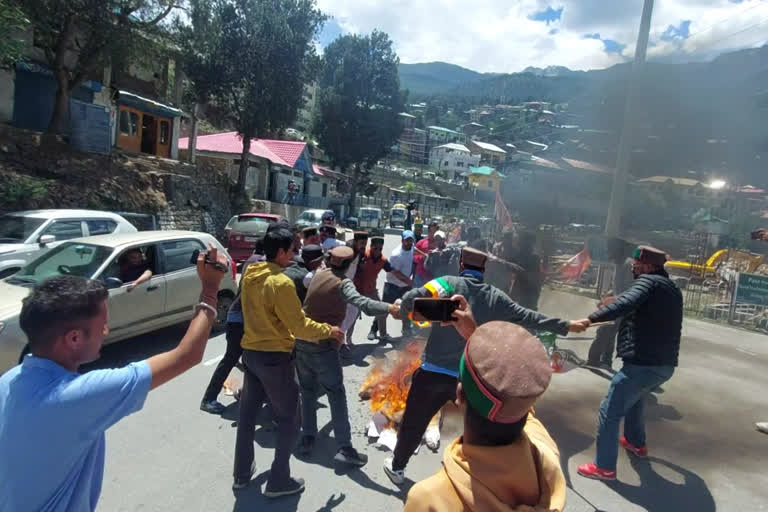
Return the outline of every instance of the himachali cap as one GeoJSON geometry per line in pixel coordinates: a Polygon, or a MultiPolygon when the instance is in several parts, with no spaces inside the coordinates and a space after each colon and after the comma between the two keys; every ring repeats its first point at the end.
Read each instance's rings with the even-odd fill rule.
{"type": "Polygon", "coordinates": [[[369,234],[367,232],[361,231],[358,231],[354,232],[354,240],[366,240],[369,238],[369,234]]]}
{"type": "Polygon", "coordinates": [[[469,247],[463,247],[461,254],[461,262],[467,265],[480,268],[485,268],[485,264],[487,259],[487,254],[483,252],[473,248],[469,247]]]}
{"type": "Polygon", "coordinates": [[[301,252],[301,256],[304,263],[311,263],[320,259],[323,258],[323,252],[321,246],[312,244],[304,246],[301,252]]]}
{"type": "Polygon", "coordinates": [[[372,246],[383,246],[384,244],[384,237],[376,236],[370,238],[370,242],[372,246]]]}
{"type": "Polygon", "coordinates": [[[552,369],[545,350],[540,341],[523,328],[507,322],[493,321],[484,324],[477,328],[466,344],[464,353],[460,362],[460,379],[463,391],[469,406],[492,422],[501,423],[514,423],[521,420],[547,388],[551,379],[552,369]]]}
{"type": "Polygon", "coordinates": [[[640,246],[634,251],[633,258],[643,263],[645,263],[663,267],[668,259],[667,254],[659,249],[648,246],[640,246]]]}
{"type": "Polygon", "coordinates": [[[318,233],[317,227],[310,226],[303,229],[302,232],[303,236],[306,238],[314,236],[318,233]]]}
{"type": "Polygon", "coordinates": [[[334,248],[329,252],[330,256],[330,262],[332,266],[337,266],[341,264],[345,261],[354,257],[354,251],[352,248],[345,245],[341,245],[334,248]]]}

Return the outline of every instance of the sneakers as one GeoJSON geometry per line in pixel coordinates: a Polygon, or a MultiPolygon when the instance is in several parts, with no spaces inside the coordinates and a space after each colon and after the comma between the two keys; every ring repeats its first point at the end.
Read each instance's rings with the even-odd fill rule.
{"type": "Polygon", "coordinates": [[[298,449],[299,454],[304,455],[309,455],[313,450],[315,444],[315,440],[314,436],[305,435],[301,438],[298,449]]]}
{"type": "Polygon", "coordinates": [[[383,468],[385,472],[389,478],[394,484],[399,486],[403,484],[405,480],[404,469],[400,470],[396,470],[392,468],[393,459],[394,458],[390,457],[385,460],[383,468]]]}
{"type": "Polygon", "coordinates": [[[380,345],[393,344],[394,346],[394,341],[392,337],[387,334],[382,334],[379,338],[379,343],[380,345]]]}
{"type": "Polygon", "coordinates": [[[647,446],[638,447],[629,442],[623,435],[619,441],[620,445],[628,451],[639,457],[647,457],[648,453],[647,446]]]}
{"type": "Polygon", "coordinates": [[[305,488],[305,483],[303,479],[299,478],[289,478],[284,484],[274,485],[270,482],[268,482],[264,495],[270,498],[274,498],[301,493],[305,488]]]}
{"type": "Polygon", "coordinates": [[[361,454],[354,448],[351,445],[340,449],[337,453],[334,458],[335,461],[344,463],[360,467],[364,466],[367,463],[368,459],[367,455],[361,454]]]}
{"type": "Polygon", "coordinates": [[[202,411],[217,415],[221,415],[225,411],[226,407],[221,403],[216,400],[211,401],[202,401],[200,407],[202,411]]]}
{"type": "Polygon", "coordinates": [[[756,429],[760,432],[767,434],[768,434],[768,422],[759,422],[755,424],[756,429]]]}
{"type": "Polygon", "coordinates": [[[607,481],[616,479],[616,471],[613,471],[599,468],[592,462],[591,462],[578,466],[577,471],[580,475],[588,478],[607,481]]]}
{"type": "Polygon", "coordinates": [[[367,335],[367,339],[370,341],[372,341],[376,339],[377,335],[377,333],[373,331],[372,331],[367,335]]]}
{"type": "Polygon", "coordinates": [[[425,442],[428,448],[434,452],[438,451],[440,443],[440,429],[436,426],[429,426],[426,431],[424,436],[425,442]]]}

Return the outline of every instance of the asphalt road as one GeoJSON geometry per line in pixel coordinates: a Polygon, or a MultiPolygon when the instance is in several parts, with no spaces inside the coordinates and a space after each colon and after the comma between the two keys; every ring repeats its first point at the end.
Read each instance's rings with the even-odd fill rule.
{"type": "MultiPolygon", "coordinates": [[[[686,320],[680,367],[661,393],[652,397],[646,410],[650,458],[632,461],[624,452],[619,455],[618,482],[609,484],[585,479],[576,474],[576,467],[592,458],[598,406],[607,388],[609,375],[578,369],[554,377],[551,387],[535,408],[557,442],[568,484],[567,511],[663,511],[768,510],[768,488],[765,484],[765,465],[768,458],[768,436],[754,431],[754,421],[768,421],[766,390],[768,386],[768,337],[696,321],[686,320]]],[[[211,338],[202,364],[150,394],[142,411],[120,422],[107,433],[106,471],[99,511],[348,511],[365,510],[369,512],[401,510],[405,494],[388,480],[380,467],[388,453],[369,444],[364,432],[370,415],[367,402],[357,400],[357,392],[374,358],[384,356],[386,351],[365,340],[371,320],[365,317],[355,330],[356,351],[344,370],[355,446],[369,455],[369,464],[361,469],[338,468],[331,459],[335,451],[326,399],[321,397],[318,414],[321,437],[312,458],[292,461],[292,472],[308,481],[304,494],[269,502],[262,494],[272,456],[273,434],[268,427],[259,427],[255,435],[257,472],[250,488],[234,493],[231,489],[237,407],[231,397],[219,397],[229,406],[222,418],[199,411],[200,398],[225,344],[223,334],[211,338]]],[[[115,367],[173,347],[184,333],[183,325],[105,347],[97,367],[115,367]]],[[[541,310],[566,317],[581,317],[591,311],[591,301],[564,293],[544,291],[541,310]]],[[[408,466],[407,477],[415,482],[439,470],[441,457],[423,446],[408,466]]],[[[585,357],[589,341],[576,340],[559,343],[585,357]]],[[[451,422],[443,428],[443,447],[458,433],[460,425],[451,422]]],[[[388,234],[385,247],[388,253],[399,242],[397,237],[388,234]]],[[[390,320],[390,332],[400,333],[395,321],[390,320]]]]}

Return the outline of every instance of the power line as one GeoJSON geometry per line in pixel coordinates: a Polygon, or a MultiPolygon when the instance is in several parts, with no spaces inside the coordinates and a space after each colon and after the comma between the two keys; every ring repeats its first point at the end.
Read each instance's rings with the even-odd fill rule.
{"type": "Polygon", "coordinates": [[[768,16],[759,21],[742,29],[717,39],[712,40],[707,43],[695,47],[692,51],[697,51],[703,48],[706,48],[730,38],[736,35],[740,34],[757,27],[767,22],[768,22],[768,16]]]}
{"type": "Polygon", "coordinates": [[[725,22],[734,18],[742,15],[758,7],[766,5],[765,3],[758,1],[756,4],[740,11],[737,13],[722,19],[707,27],[703,29],[697,31],[687,37],[685,41],[689,41],[694,38],[708,31],[725,22]]]}

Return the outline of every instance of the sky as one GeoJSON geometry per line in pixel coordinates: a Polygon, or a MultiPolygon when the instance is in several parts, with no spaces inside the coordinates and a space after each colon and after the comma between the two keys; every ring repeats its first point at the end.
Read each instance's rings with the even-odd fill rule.
{"type": "MultiPolygon", "coordinates": [[[[483,72],[517,72],[529,66],[563,65],[576,70],[604,68],[633,58],[643,4],[642,0],[431,0],[317,0],[319,7],[331,17],[319,38],[319,45],[324,46],[343,33],[366,33],[378,29],[389,34],[403,63],[442,61],[483,72]]],[[[648,51],[648,60],[675,62],[707,60],[726,51],[764,45],[768,40],[768,0],[655,0],[648,51]]]]}

